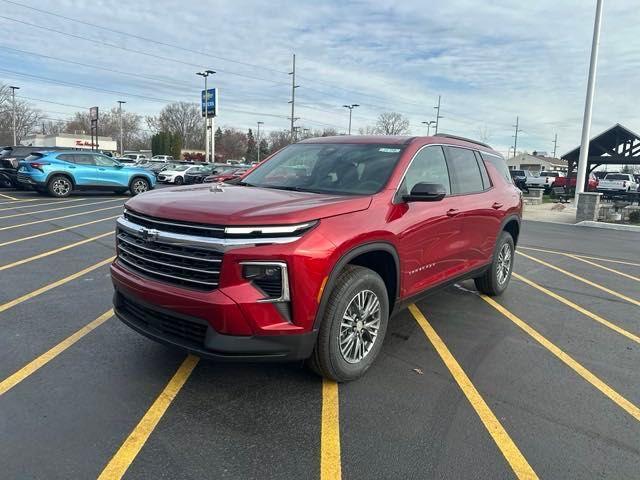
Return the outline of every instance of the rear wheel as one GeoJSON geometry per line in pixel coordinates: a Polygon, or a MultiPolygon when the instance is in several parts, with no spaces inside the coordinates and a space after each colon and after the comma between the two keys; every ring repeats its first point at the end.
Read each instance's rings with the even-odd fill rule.
{"type": "Polygon", "coordinates": [[[135,177],[131,182],[129,190],[130,190],[132,196],[134,196],[145,192],[150,189],[150,185],[149,181],[144,178],[140,177],[135,177]]]}
{"type": "Polygon", "coordinates": [[[386,287],[381,277],[375,272],[365,267],[349,265],[339,276],[329,298],[314,350],[309,361],[310,367],[317,373],[326,378],[339,382],[351,381],[363,375],[373,363],[382,346],[387,327],[389,312],[389,302],[386,287]]]}
{"type": "Polygon", "coordinates": [[[502,294],[507,287],[511,277],[513,267],[515,252],[514,242],[512,236],[504,230],[499,237],[493,261],[488,270],[480,277],[474,278],[476,287],[480,292],[490,296],[497,296],[502,294]]]}
{"type": "Polygon", "coordinates": [[[67,177],[63,175],[54,175],[49,181],[47,185],[47,190],[49,194],[55,197],[65,197],[69,196],[72,190],[73,186],[71,180],[67,177]]]}

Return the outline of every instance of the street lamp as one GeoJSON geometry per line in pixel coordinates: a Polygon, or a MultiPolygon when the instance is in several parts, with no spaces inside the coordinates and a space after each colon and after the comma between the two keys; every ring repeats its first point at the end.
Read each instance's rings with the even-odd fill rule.
{"type": "Polygon", "coordinates": [[[353,104],[349,105],[343,105],[343,107],[349,109],[349,118],[348,135],[351,135],[352,114],[352,110],[355,108],[361,106],[358,104],[353,104]]]}
{"type": "Polygon", "coordinates": [[[16,122],[17,109],[15,97],[15,91],[20,89],[20,87],[15,86],[11,86],[9,87],[12,91],[12,104],[13,112],[12,116],[13,138],[13,146],[17,145],[17,141],[16,122]]]}
{"type": "Polygon", "coordinates": [[[426,125],[427,127],[427,136],[430,136],[430,129],[431,125],[434,125],[438,122],[434,121],[422,121],[421,123],[426,125]]]}
{"type": "Polygon", "coordinates": [[[204,87],[205,105],[204,128],[205,154],[205,161],[208,162],[209,160],[209,145],[208,122],[208,102],[207,79],[208,76],[217,73],[212,70],[205,70],[202,72],[196,72],[196,75],[202,76],[204,79],[204,87]]]}
{"type": "Polygon", "coordinates": [[[258,121],[257,124],[257,161],[259,164],[260,160],[260,126],[264,124],[264,122],[262,121],[258,121]]]}
{"type": "Polygon", "coordinates": [[[122,105],[126,103],[126,101],[118,101],[119,107],[119,118],[120,140],[120,156],[123,157],[124,155],[124,150],[123,137],[124,139],[123,130],[123,122],[122,109],[122,105]]]}

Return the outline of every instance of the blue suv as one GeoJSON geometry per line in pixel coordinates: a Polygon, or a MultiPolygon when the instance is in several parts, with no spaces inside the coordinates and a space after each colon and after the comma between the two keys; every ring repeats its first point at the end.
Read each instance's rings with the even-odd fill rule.
{"type": "Polygon", "coordinates": [[[129,190],[133,196],[142,193],[154,187],[156,182],[155,176],[150,172],[141,168],[126,166],[108,156],[98,153],[65,150],[49,152],[34,152],[21,162],[16,179],[22,184],[29,185],[37,191],[57,197],[66,197],[74,190],[110,190],[116,193],[121,194],[129,190]]]}

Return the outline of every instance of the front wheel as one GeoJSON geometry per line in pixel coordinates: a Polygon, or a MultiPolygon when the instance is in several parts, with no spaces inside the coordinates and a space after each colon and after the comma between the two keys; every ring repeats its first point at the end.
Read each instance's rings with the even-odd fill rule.
{"type": "Polygon", "coordinates": [[[47,190],[50,195],[61,198],[64,197],[68,197],[71,193],[73,186],[72,182],[68,177],[61,175],[54,175],[49,181],[47,185],[47,190]]]}
{"type": "Polygon", "coordinates": [[[480,277],[474,279],[476,287],[480,292],[490,296],[496,296],[500,295],[506,290],[512,274],[515,252],[514,242],[512,236],[507,232],[503,231],[500,236],[497,243],[493,261],[487,271],[480,277]]]}
{"type": "Polygon", "coordinates": [[[150,189],[150,182],[144,178],[140,177],[135,177],[132,181],[129,189],[132,196],[138,195],[147,191],[150,189]]]}
{"type": "Polygon", "coordinates": [[[174,184],[177,185],[182,185],[184,183],[184,179],[182,177],[178,176],[174,179],[174,184]]]}
{"type": "Polygon", "coordinates": [[[367,371],[381,350],[387,327],[389,312],[389,301],[385,283],[377,273],[365,267],[348,265],[338,278],[329,298],[319,331],[315,347],[309,362],[310,367],[321,376],[339,382],[344,382],[357,379],[367,371]]]}

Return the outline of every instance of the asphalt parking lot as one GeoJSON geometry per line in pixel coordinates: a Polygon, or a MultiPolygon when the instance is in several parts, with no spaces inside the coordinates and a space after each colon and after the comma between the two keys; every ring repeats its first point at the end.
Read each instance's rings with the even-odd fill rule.
{"type": "Polygon", "coordinates": [[[188,357],[141,337],[110,315],[112,289],[107,266],[114,256],[113,225],[127,196],[75,195],[62,201],[28,192],[1,191],[0,206],[0,477],[9,479],[174,478],[344,478],[351,479],[398,478],[498,479],[521,478],[579,479],[589,478],[640,479],[640,233],[524,221],[513,280],[505,295],[494,300],[479,296],[470,281],[441,291],[392,318],[381,356],[362,380],[338,386],[324,382],[297,364],[246,365],[216,364],[188,357]]]}

